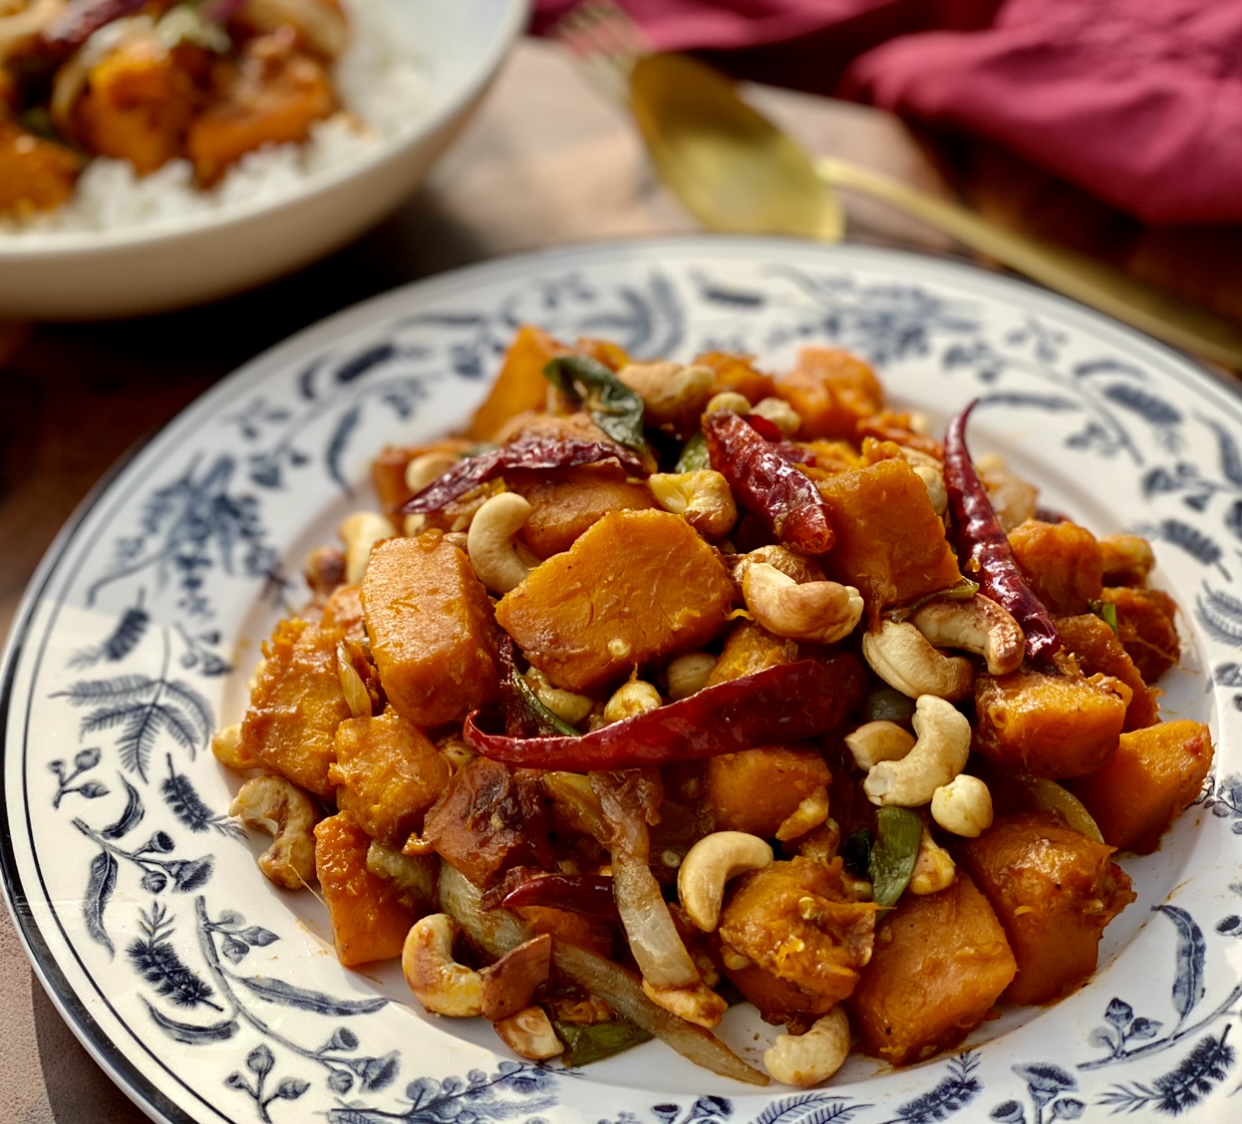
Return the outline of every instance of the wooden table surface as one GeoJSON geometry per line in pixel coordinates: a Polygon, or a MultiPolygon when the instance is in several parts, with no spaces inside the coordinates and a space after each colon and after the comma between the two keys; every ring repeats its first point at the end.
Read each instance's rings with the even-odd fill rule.
{"type": "MultiPolygon", "coordinates": [[[[507,64],[479,114],[420,191],[384,224],[344,251],[287,279],[212,306],[157,317],[100,324],[0,324],[0,634],[5,636],[36,565],[73,509],[125,453],[234,368],[323,316],[399,284],[501,254],[560,244],[692,231],[693,223],[655,180],[627,118],[552,45],[524,39],[507,64]]],[[[858,106],[758,87],[754,99],[814,151],[829,152],[872,165],[927,190],[949,195],[944,168],[973,205],[1012,223],[1067,241],[1242,319],[1242,277],[1233,266],[1242,237],[1238,231],[1191,232],[1147,231],[994,150],[930,150],[891,118],[858,106]]],[[[6,912],[0,920],[0,1119],[18,1124],[133,1124],[147,1117],[121,1094],[73,1037],[33,973],[6,912]]],[[[847,199],[852,239],[948,252],[949,241],[874,204],[847,199]]]]}

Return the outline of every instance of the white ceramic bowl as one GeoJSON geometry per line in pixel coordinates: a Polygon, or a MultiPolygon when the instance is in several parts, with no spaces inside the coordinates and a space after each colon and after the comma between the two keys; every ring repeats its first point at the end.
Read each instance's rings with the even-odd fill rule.
{"type": "Polygon", "coordinates": [[[8,236],[0,232],[0,318],[95,319],[154,313],[226,296],[285,274],[342,246],[381,220],[408,196],[469,119],[527,19],[530,0],[385,0],[408,33],[427,78],[424,102],[412,110],[408,126],[357,156],[317,172],[295,193],[240,202],[221,209],[111,231],[70,231],[8,236]]]}

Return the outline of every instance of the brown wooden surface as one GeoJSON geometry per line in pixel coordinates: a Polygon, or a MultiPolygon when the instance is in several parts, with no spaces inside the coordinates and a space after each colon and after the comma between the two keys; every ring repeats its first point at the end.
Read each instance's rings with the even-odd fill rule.
{"type": "MultiPolygon", "coordinates": [[[[209,307],[159,317],[97,325],[0,325],[0,637],[6,633],[39,560],[77,504],[125,453],[235,367],[329,313],[401,283],[500,254],[565,243],[691,231],[692,223],[654,180],[628,120],[550,45],[526,40],[509,62],[481,112],[420,192],[385,224],[343,252],[286,280],[209,307]]],[[[780,91],[755,90],[755,98],[811,149],[869,163],[930,191],[947,192],[938,166],[962,173],[971,202],[999,217],[1082,246],[1242,317],[1242,286],[1230,254],[1239,232],[1148,232],[994,152],[948,152],[952,160],[935,160],[895,121],[863,108],[780,91]]],[[[32,973],[10,918],[2,915],[0,933],[0,1120],[23,1124],[130,1124],[146,1118],[112,1084],[74,1039],[32,973]]],[[[942,251],[952,249],[944,239],[873,204],[850,201],[851,238],[942,251]]]]}

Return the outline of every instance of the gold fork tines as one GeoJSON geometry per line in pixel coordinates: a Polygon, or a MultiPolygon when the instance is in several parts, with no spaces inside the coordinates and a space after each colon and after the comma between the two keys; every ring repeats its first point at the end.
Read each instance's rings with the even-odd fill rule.
{"type": "Polygon", "coordinates": [[[552,29],[552,37],[572,52],[578,59],[588,80],[613,100],[624,102],[627,98],[628,76],[636,60],[652,50],[634,19],[613,0],[589,0],[565,15],[552,29]]]}

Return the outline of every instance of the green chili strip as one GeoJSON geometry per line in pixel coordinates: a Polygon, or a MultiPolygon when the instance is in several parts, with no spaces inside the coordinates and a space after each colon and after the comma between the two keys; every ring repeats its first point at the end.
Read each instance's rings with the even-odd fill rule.
{"type": "Polygon", "coordinates": [[[873,888],[873,899],[878,905],[889,907],[894,906],[911,879],[917,857],[923,828],[921,817],[910,809],[886,805],[878,810],[876,839],[870,853],[869,870],[873,888]]]}
{"type": "Polygon", "coordinates": [[[651,1034],[626,1021],[611,1021],[592,1024],[578,1024],[555,1020],[553,1024],[558,1037],[566,1044],[566,1051],[558,1060],[568,1067],[579,1067],[614,1055],[651,1039],[651,1034]]]}

